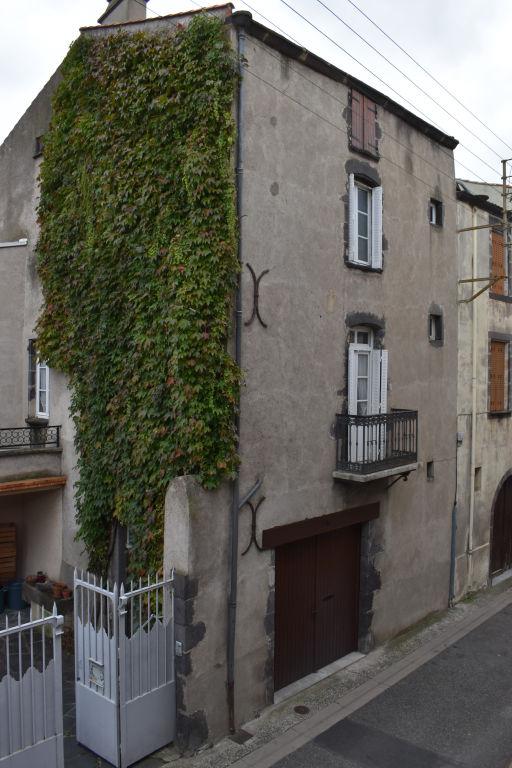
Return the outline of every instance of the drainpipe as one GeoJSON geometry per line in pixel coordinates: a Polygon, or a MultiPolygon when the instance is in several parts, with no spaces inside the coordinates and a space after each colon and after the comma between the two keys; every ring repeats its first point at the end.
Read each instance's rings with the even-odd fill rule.
{"type": "MultiPolygon", "coordinates": [[[[232,503],[230,515],[229,570],[230,574],[228,604],[227,671],[227,697],[229,728],[231,733],[235,733],[235,655],[238,561],[238,521],[240,501],[239,474],[238,471],[233,482],[232,503]]],[[[243,113],[243,61],[245,37],[243,30],[237,27],[237,47],[239,66],[239,82],[237,96],[237,105],[236,126],[237,130],[236,145],[236,171],[235,176],[238,231],[238,253],[239,271],[237,279],[235,307],[235,346],[234,355],[237,365],[241,367],[242,317],[241,274],[242,260],[242,201],[243,179],[242,127],[243,113]]],[[[240,403],[235,418],[235,429],[237,437],[237,450],[239,454],[240,442],[240,403]]]]}
{"type": "MultiPolygon", "coordinates": [[[[474,490],[476,457],[477,403],[477,305],[475,299],[472,303],[472,380],[471,435],[470,458],[470,493],[468,543],[467,554],[468,559],[467,568],[467,579],[466,590],[470,590],[473,582],[473,544],[474,510],[475,494],[474,490]]],[[[472,277],[474,281],[477,276],[478,258],[477,245],[478,232],[475,228],[477,224],[477,208],[472,208],[472,277]]]]}

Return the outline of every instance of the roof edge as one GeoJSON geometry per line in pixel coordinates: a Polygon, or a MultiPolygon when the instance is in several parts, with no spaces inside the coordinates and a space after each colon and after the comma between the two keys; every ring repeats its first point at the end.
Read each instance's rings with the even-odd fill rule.
{"type": "Polygon", "coordinates": [[[230,2],[222,4],[199,8],[172,14],[157,16],[150,18],[115,23],[111,24],[101,24],[85,26],[79,28],[79,32],[102,29],[116,28],[134,25],[149,24],[153,22],[160,22],[166,20],[196,15],[202,13],[213,11],[218,11],[224,9],[228,10],[227,16],[230,17],[235,6],[230,2]]]}
{"type": "Polygon", "coordinates": [[[251,13],[247,11],[235,11],[226,21],[290,58],[296,60],[315,71],[328,77],[333,80],[355,88],[381,106],[397,116],[437,143],[453,151],[458,145],[458,140],[437,128],[408,110],[384,94],[304,48],[296,44],[253,19],[251,13]]]}
{"type": "Polygon", "coordinates": [[[498,217],[502,218],[502,208],[489,201],[488,196],[484,195],[474,195],[466,188],[463,181],[456,179],[456,195],[457,199],[470,205],[478,208],[498,217]]]}

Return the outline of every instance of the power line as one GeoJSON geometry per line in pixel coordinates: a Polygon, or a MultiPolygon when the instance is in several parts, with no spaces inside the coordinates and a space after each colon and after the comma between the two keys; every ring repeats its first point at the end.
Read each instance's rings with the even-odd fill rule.
{"type": "Polygon", "coordinates": [[[445,112],[448,116],[454,120],[491,152],[493,152],[501,160],[501,154],[497,152],[474,132],[466,126],[454,115],[441,104],[402,70],[397,66],[359,33],[343,19],[321,0],[316,1],[331,14],[376,53],[405,78],[425,96],[445,112]]]}
{"type": "Polygon", "coordinates": [[[485,123],[452,92],[447,88],[428,70],[380,26],[368,15],[352,0],[347,0],[352,6],[400,50],[418,67],[462,107],[467,112],[497,139],[505,146],[512,151],[512,147],[498,135],[485,123]]]}
{"type": "MultiPolygon", "coordinates": [[[[412,109],[422,115],[430,123],[441,130],[440,126],[433,121],[428,115],[417,107],[412,102],[402,95],[368,67],[339,44],[339,43],[324,32],[306,17],[292,6],[285,0],[279,0],[294,13],[305,21],[310,26],[352,59],[386,87],[398,96],[403,101],[410,105],[412,109]]],[[[493,173],[497,173],[493,167],[482,158],[465,145],[461,143],[459,145],[485,165],[490,168],[493,173]]]]}

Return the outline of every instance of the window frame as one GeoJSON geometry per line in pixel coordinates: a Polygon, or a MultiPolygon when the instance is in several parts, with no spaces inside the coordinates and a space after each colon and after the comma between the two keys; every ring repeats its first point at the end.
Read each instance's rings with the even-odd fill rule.
{"type": "Polygon", "coordinates": [[[49,404],[50,390],[50,385],[49,368],[45,361],[41,361],[38,357],[36,365],[36,393],[35,414],[37,418],[49,418],[50,412],[49,404]],[[40,401],[40,396],[43,391],[45,395],[45,411],[39,409],[40,401]],[[42,389],[41,384],[41,373],[44,369],[45,373],[45,382],[46,386],[42,389]]]}
{"type": "Polygon", "coordinates": [[[377,117],[377,103],[356,89],[351,88],[349,94],[349,103],[350,107],[348,125],[349,148],[353,151],[360,153],[378,160],[380,158],[378,144],[377,117]],[[358,135],[358,127],[360,131],[360,135],[358,135]]]}
{"type": "Polygon", "coordinates": [[[435,227],[442,228],[444,225],[444,207],[442,201],[435,198],[430,198],[428,206],[428,218],[430,225],[435,227]],[[434,216],[431,215],[434,211],[434,216]]]}
{"type": "Polygon", "coordinates": [[[349,176],[348,189],[348,246],[346,260],[348,264],[365,270],[382,271],[383,265],[383,190],[382,186],[370,184],[352,172],[349,176]],[[363,238],[359,233],[359,214],[366,214],[368,224],[367,237],[363,238]],[[359,194],[360,190],[367,192],[368,212],[361,211],[359,204],[359,194]],[[361,239],[366,239],[368,260],[359,259],[359,243],[361,239]]]}
{"type": "Polygon", "coordinates": [[[510,416],[511,412],[511,346],[512,336],[506,334],[489,332],[489,339],[488,381],[488,417],[510,416]],[[499,408],[492,408],[494,396],[493,388],[497,385],[492,381],[492,365],[493,345],[499,344],[504,346],[503,381],[503,407],[499,408]]]}

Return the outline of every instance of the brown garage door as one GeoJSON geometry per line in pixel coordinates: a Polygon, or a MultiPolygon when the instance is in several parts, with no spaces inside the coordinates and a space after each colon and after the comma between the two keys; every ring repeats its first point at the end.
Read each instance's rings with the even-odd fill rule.
{"type": "Polygon", "coordinates": [[[360,524],[277,547],[276,554],[275,668],[274,673],[274,684],[276,690],[326,665],[357,648],[360,542],[360,524]]]}

